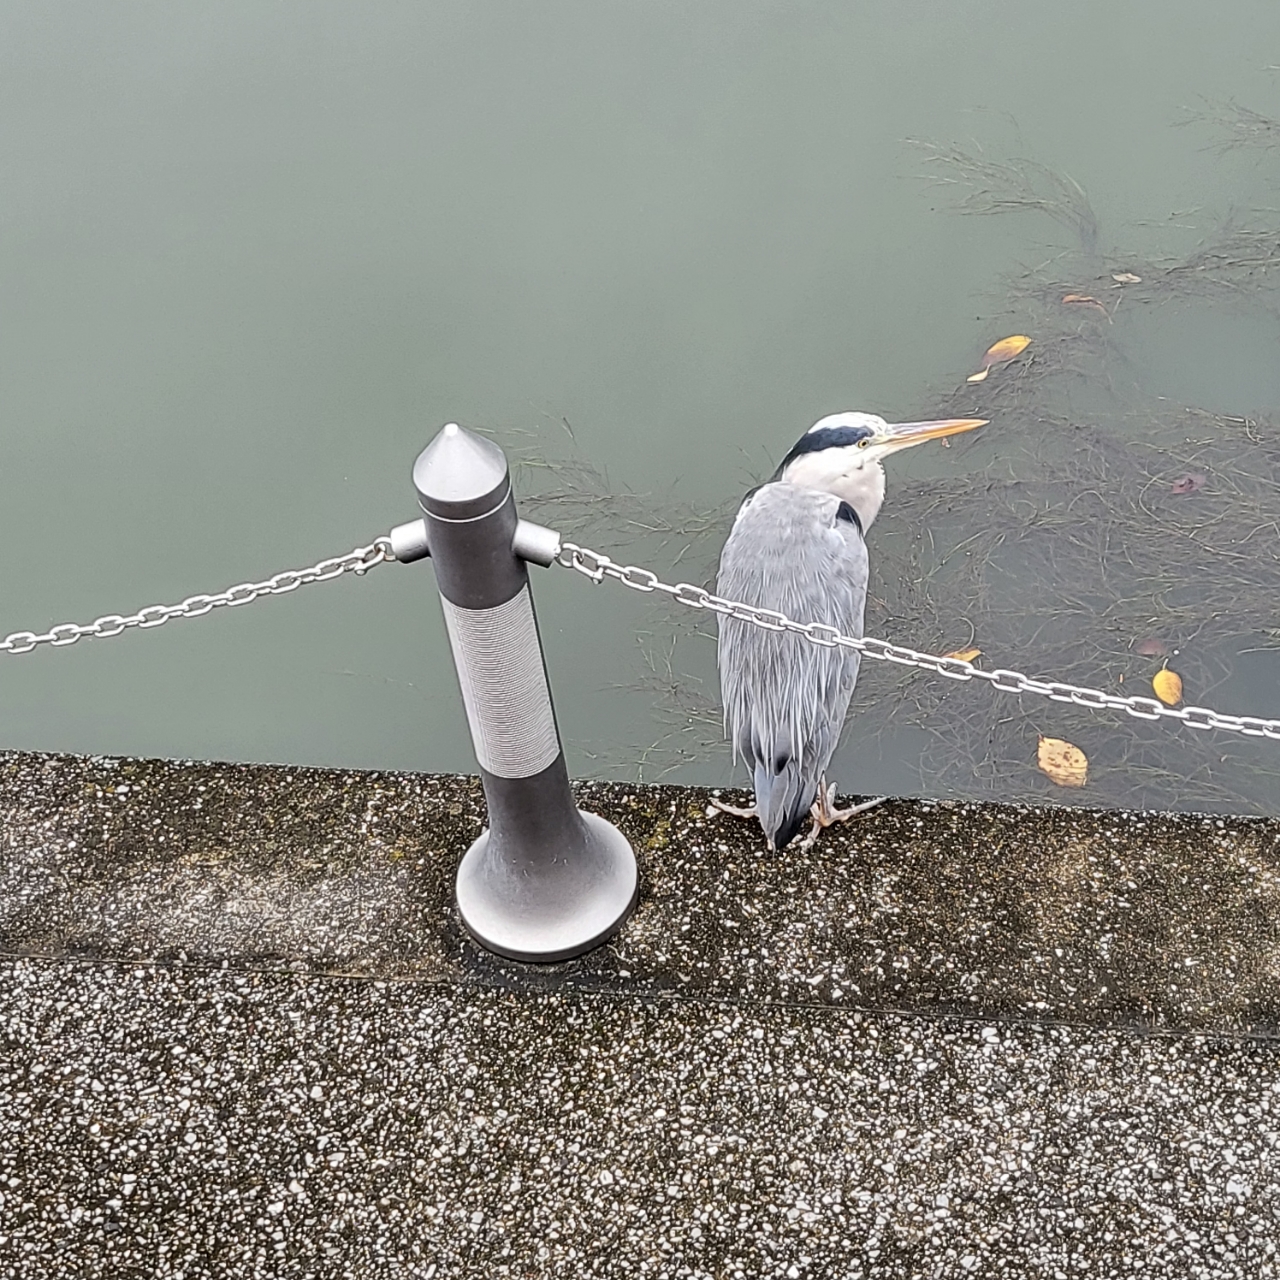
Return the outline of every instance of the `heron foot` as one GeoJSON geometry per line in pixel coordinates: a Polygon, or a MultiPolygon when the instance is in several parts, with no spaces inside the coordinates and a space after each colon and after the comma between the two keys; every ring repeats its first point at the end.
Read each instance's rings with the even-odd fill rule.
{"type": "MultiPolygon", "coordinates": [[[[706,811],[707,818],[714,818],[719,813],[725,813],[735,817],[747,819],[754,819],[759,817],[757,806],[744,807],[734,806],[713,797],[710,801],[706,811]]],[[[776,852],[773,839],[766,837],[767,849],[771,853],[776,852]]]]}
{"type": "Polygon", "coordinates": [[[890,797],[878,797],[844,809],[837,808],[835,803],[836,793],[836,784],[827,785],[824,778],[818,787],[818,797],[815,801],[811,811],[813,824],[811,830],[801,843],[801,849],[809,849],[823,829],[838,822],[844,822],[855,816],[884,803],[890,797]]]}
{"type": "Polygon", "coordinates": [[[751,819],[758,816],[757,806],[744,807],[734,806],[713,797],[708,805],[707,816],[714,817],[717,812],[725,813],[735,817],[751,819]]]}

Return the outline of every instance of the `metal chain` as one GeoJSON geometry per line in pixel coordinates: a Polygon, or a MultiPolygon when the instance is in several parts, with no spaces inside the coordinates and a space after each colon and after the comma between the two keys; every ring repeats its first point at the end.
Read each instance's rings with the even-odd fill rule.
{"type": "MultiPolygon", "coordinates": [[[[930,671],[956,681],[980,680],[1003,692],[1029,693],[1090,708],[1118,710],[1144,720],[1172,719],[1194,729],[1219,729],[1280,741],[1280,720],[1230,715],[1199,706],[1169,707],[1155,699],[1138,696],[1126,697],[1056,681],[1040,681],[1009,669],[984,670],[962,659],[928,654],[878,639],[847,636],[828,624],[798,622],[779,612],[727,599],[690,583],[667,584],[651,571],[634,565],[619,565],[604,554],[562,540],[555,563],[583,574],[597,585],[608,576],[639,592],[663,592],[682,605],[734,618],[771,631],[793,633],[824,647],[846,647],[874,659],[930,671]]],[[[332,580],[352,571],[358,575],[395,558],[389,536],[382,536],[365,546],[305,569],[283,571],[261,582],[238,584],[215,594],[194,595],[175,605],[151,605],[131,615],[105,615],[88,624],[61,623],[44,633],[16,632],[0,640],[0,653],[25,654],[41,645],[67,646],[85,637],[111,638],[130,628],[151,629],[178,617],[200,617],[219,607],[238,607],[266,595],[284,594],[311,583],[332,580]]]]}
{"type": "Polygon", "coordinates": [[[395,558],[389,537],[384,536],[365,546],[305,569],[283,571],[262,582],[238,584],[216,594],[191,596],[176,605],[151,605],[130,616],[107,615],[85,625],[66,623],[54,627],[46,633],[16,632],[0,641],[0,651],[12,654],[26,653],[43,644],[59,647],[72,644],[84,637],[111,638],[130,628],[151,629],[178,617],[200,617],[219,607],[234,607],[250,603],[262,596],[284,594],[311,583],[331,580],[351,571],[360,576],[378,565],[395,558]]]}
{"type": "Polygon", "coordinates": [[[1193,729],[1221,729],[1280,741],[1280,720],[1230,715],[1199,706],[1175,708],[1142,696],[1125,697],[1055,681],[1040,681],[1009,669],[987,671],[961,659],[928,654],[877,639],[847,636],[827,624],[797,622],[782,613],[726,599],[690,583],[667,584],[646,568],[618,565],[606,555],[563,541],[556,562],[563,567],[573,569],[599,584],[607,576],[639,592],[664,592],[683,605],[731,617],[771,631],[791,632],[824,647],[843,646],[875,659],[926,670],[960,681],[978,679],[1003,692],[1029,693],[1090,708],[1119,710],[1143,720],[1173,719],[1193,729]]]}

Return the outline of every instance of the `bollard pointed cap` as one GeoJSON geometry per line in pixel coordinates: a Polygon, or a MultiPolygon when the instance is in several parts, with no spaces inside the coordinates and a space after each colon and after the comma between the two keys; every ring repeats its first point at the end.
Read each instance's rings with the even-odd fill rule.
{"type": "Polygon", "coordinates": [[[418,457],[413,467],[413,480],[423,511],[443,519],[464,520],[487,514],[502,501],[509,487],[508,465],[503,451],[492,442],[451,423],[443,428],[418,457]]]}

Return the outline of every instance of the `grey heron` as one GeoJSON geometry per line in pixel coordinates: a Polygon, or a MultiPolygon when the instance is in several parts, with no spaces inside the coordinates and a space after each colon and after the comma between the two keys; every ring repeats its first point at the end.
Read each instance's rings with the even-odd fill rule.
{"type": "MultiPolygon", "coordinates": [[[[952,419],[892,424],[870,413],[848,412],[823,417],[791,448],[770,480],[747,493],[721,554],[716,590],[722,597],[781,612],[800,622],[825,624],[861,638],[868,581],[866,534],[882,507],[887,482],[881,459],[899,450],[985,425],[985,419],[952,419]]],[[[758,817],[771,851],[785,847],[811,819],[806,845],[826,826],[853,816],[879,800],[842,810],[835,807],[835,785],[827,786],[826,773],[840,736],[858,674],[860,654],[847,648],[819,646],[793,633],[767,631],[740,619],[719,617],[718,658],[726,732],[735,753],[752,769],[755,805],[744,810],[716,801],[716,808],[745,817],[758,817]]]]}

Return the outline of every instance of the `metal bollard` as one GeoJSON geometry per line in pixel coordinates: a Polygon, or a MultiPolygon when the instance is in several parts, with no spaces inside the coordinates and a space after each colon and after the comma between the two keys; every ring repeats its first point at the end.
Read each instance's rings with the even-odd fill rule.
{"type": "MultiPolygon", "coordinates": [[[[608,939],[620,926],[637,900],[638,870],[630,845],[613,824],[576,808],[558,735],[524,559],[513,549],[518,523],[505,454],[493,443],[449,423],[417,458],[412,475],[424,516],[425,534],[413,559],[429,549],[488,807],[489,825],[463,857],[455,880],[462,924],[482,946],[517,960],[551,962],[581,955],[608,939]]],[[[546,532],[520,521],[521,550],[546,563],[546,532]]]]}

